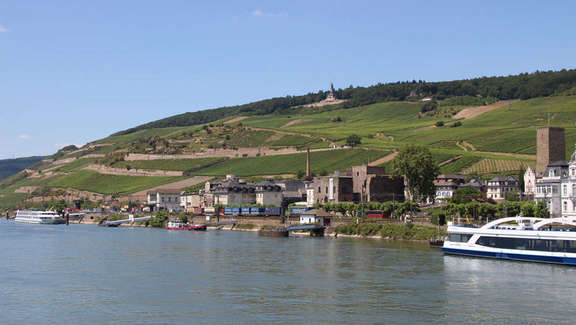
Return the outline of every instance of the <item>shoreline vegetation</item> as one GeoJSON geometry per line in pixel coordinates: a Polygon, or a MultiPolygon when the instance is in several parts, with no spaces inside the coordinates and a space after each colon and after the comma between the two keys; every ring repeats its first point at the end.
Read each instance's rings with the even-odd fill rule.
{"type": "MultiPolygon", "coordinates": [[[[421,242],[428,241],[432,238],[443,237],[447,236],[446,232],[442,227],[440,228],[411,223],[400,224],[392,223],[385,223],[381,224],[373,223],[360,223],[358,224],[343,225],[332,227],[327,227],[325,237],[342,238],[375,239],[397,241],[416,241],[421,242]]],[[[266,225],[262,226],[254,224],[237,224],[209,228],[215,230],[235,231],[246,232],[258,232],[259,230],[277,226],[266,225]]],[[[135,227],[156,228],[163,229],[163,227],[154,227],[150,224],[145,222],[139,222],[132,224],[122,224],[121,227],[135,227]]],[[[85,220],[81,222],[76,220],[69,222],[72,224],[81,224],[98,225],[98,221],[94,220],[85,220]]],[[[309,236],[308,232],[294,232],[293,236],[309,236]]]]}

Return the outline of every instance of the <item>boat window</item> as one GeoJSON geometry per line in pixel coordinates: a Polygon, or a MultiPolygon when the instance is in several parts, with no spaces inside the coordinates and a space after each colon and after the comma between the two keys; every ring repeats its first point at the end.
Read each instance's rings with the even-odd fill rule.
{"type": "Polygon", "coordinates": [[[467,242],[472,236],[472,234],[465,234],[451,233],[449,236],[449,241],[452,242],[467,242]]]}
{"type": "Polygon", "coordinates": [[[538,239],[513,238],[482,236],[477,240],[476,244],[489,247],[507,249],[529,250],[536,251],[563,252],[576,253],[576,240],[560,240],[538,239]]]}

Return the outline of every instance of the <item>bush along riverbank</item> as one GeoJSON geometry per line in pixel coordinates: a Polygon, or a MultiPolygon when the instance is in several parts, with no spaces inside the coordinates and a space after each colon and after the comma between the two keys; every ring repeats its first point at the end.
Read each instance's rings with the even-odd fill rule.
{"type": "Polygon", "coordinates": [[[334,231],[335,235],[346,235],[368,237],[381,237],[382,239],[403,240],[428,240],[440,236],[446,236],[447,234],[444,230],[431,227],[411,223],[401,224],[387,224],[361,223],[357,224],[344,225],[336,227],[334,231]]]}

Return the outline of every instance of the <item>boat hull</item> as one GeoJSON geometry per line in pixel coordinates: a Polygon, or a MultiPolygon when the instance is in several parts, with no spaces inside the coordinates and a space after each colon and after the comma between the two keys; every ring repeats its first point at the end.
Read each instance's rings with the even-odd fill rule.
{"type": "Polygon", "coordinates": [[[66,222],[65,221],[62,217],[62,219],[43,220],[31,219],[25,219],[16,217],[14,220],[15,222],[33,224],[63,224],[66,222]]]}
{"type": "Polygon", "coordinates": [[[454,255],[489,258],[509,260],[546,263],[568,265],[576,266],[576,258],[570,257],[556,256],[532,254],[527,254],[492,251],[482,250],[464,249],[443,247],[442,249],[445,254],[454,255]]]}

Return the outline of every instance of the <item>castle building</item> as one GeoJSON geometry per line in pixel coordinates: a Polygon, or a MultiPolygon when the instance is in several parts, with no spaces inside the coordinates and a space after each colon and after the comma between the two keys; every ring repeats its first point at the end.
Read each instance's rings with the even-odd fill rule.
{"type": "Polygon", "coordinates": [[[536,175],[538,177],[542,177],[546,171],[548,165],[554,162],[561,161],[566,159],[565,144],[565,130],[561,127],[552,127],[546,126],[546,127],[537,127],[537,150],[536,175]]]}

